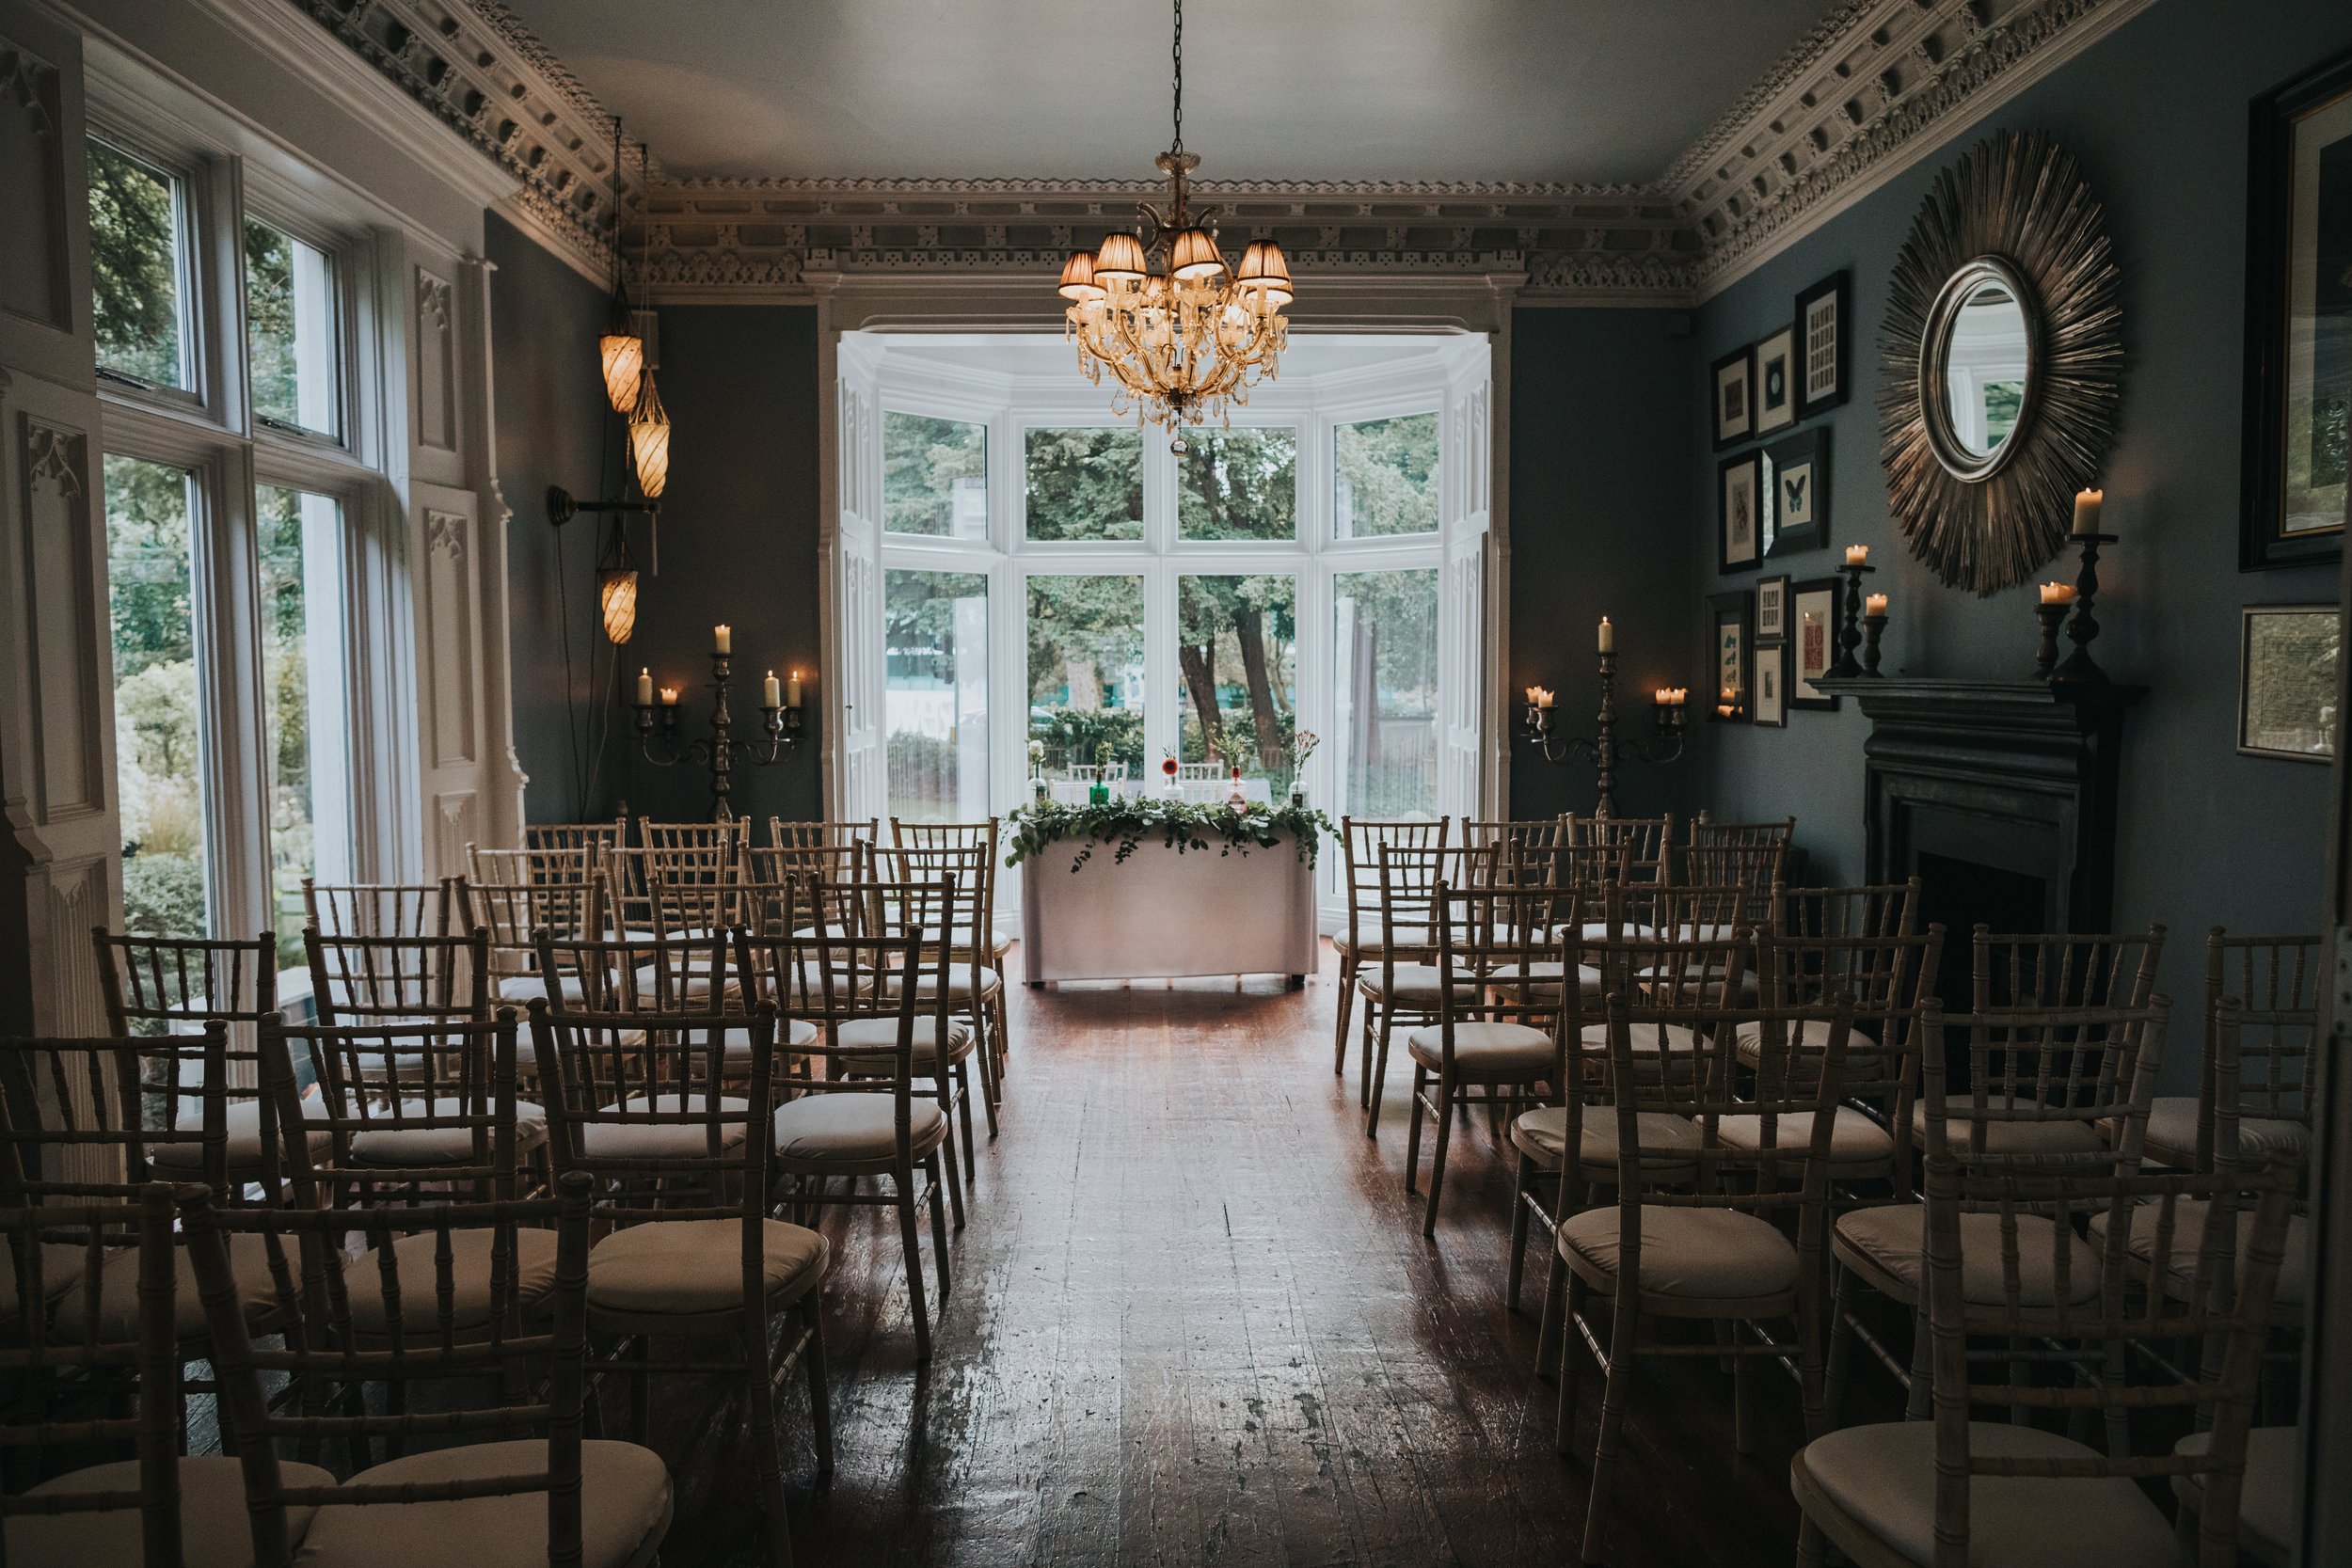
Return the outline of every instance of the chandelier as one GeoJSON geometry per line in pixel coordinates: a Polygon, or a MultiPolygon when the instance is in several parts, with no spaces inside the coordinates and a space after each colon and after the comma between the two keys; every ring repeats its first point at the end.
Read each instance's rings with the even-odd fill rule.
{"type": "Polygon", "coordinates": [[[1282,250],[1273,240],[1252,241],[1232,267],[1218,247],[1212,214],[1191,208],[1187,189],[1200,157],[1184,150],[1182,134],[1182,0],[1174,0],[1173,144],[1154,161],[1170,182],[1167,214],[1138,202],[1138,230],[1107,233],[1098,250],[1074,252],[1063,267],[1058,293],[1066,301],[1066,337],[1077,341],[1080,368],[1097,387],[1106,370],[1116,384],[1113,411],[1169,429],[1171,451],[1184,454],[1183,426],[1227,419],[1230,406],[1245,404],[1249,387],[1276,377],[1289,325],[1281,312],[1295,295],[1282,250]]]}

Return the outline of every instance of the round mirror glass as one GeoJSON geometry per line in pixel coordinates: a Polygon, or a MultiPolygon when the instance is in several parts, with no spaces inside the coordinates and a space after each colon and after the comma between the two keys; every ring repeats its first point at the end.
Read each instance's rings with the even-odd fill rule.
{"type": "Polygon", "coordinates": [[[1982,461],[1997,454],[2018,428],[2028,388],[2030,341],[2026,309],[2006,279],[1985,277],[1975,280],[1960,297],[1951,314],[1940,350],[1950,440],[1970,457],[1982,461]]]}

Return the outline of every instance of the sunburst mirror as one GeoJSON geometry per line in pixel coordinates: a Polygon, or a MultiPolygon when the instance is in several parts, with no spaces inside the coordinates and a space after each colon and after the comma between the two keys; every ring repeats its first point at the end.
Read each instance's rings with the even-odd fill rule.
{"type": "Polygon", "coordinates": [[[2101,205],[2082,179],[2075,160],[2042,134],[2000,132],[1939,175],[1896,262],[1881,342],[1880,441],[1892,509],[1914,550],[1946,583],[1988,594],[2022,584],[2064,546],[2075,492],[2095,483],[2113,438],[2122,369],[2120,279],[2101,205]]]}

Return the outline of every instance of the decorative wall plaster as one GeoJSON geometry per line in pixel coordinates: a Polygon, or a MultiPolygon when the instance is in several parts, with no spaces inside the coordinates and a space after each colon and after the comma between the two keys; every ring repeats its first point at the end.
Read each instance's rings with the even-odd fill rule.
{"type": "Polygon", "coordinates": [[[103,634],[94,624],[92,606],[103,603],[91,560],[87,436],[81,432],[44,425],[28,416],[22,420],[21,444],[24,608],[24,649],[28,663],[24,689],[29,700],[34,809],[42,826],[106,810],[99,679],[88,652],[103,634]]]}
{"type": "Polygon", "coordinates": [[[420,445],[446,451],[454,451],[458,445],[456,374],[453,283],[420,267],[416,274],[416,341],[417,345],[415,437],[420,445]]]}
{"type": "Polygon", "coordinates": [[[426,567],[424,588],[427,640],[421,651],[422,677],[430,706],[433,767],[467,767],[478,757],[477,690],[479,663],[473,579],[468,565],[469,518],[456,512],[428,510],[425,514],[426,567]]]}
{"type": "Polygon", "coordinates": [[[0,205],[11,214],[8,231],[0,234],[0,309],[61,331],[69,325],[66,192],[59,72],[48,62],[0,36],[0,205]]]}

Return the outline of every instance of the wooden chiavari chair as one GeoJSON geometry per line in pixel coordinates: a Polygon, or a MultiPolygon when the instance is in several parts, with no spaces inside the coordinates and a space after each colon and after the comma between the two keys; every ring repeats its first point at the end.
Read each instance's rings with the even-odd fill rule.
{"type": "Polygon", "coordinates": [[[660,824],[641,818],[639,847],[615,849],[602,857],[614,934],[639,937],[654,933],[658,921],[652,906],[656,882],[673,892],[691,885],[724,886],[740,879],[744,872],[743,847],[748,837],[743,822],[660,824]]]}
{"type": "Polygon", "coordinates": [[[617,816],[612,820],[570,823],[524,823],[523,828],[523,847],[531,851],[569,851],[585,849],[597,856],[622,847],[627,843],[627,816],[617,816]]]}
{"type": "MultiPolygon", "coordinates": [[[[1433,849],[1445,847],[1452,819],[1386,821],[1343,817],[1340,832],[1342,854],[1341,883],[1346,902],[1346,925],[1332,940],[1340,969],[1334,1067],[1335,1077],[1343,1074],[1358,977],[1366,958],[1378,958],[1389,939],[1377,922],[1380,876],[1378,850],[1384,844],[1406,849],[1433,849]]],[[[1403,954],[1428,953],[1427,931],[1403,933],[1403,954]]],[[[1369,1103],[1369,1084],[1360,1090],[1365,1103],[1369,1103]]]]}
{"type": "Polygon", "coordinates": [[[1565,816],[1525,819],[1475,819],[1465,817],[1460,823],[1460,844],[1469,847],[1495,849],[1499,856],[1507,857],[1517,850],[1550,848],[1565,842],[1565,816]]]}
{"type": "Polygon", "coordinates": [[[1572,846],[1622,847],[1627,859],[1626,879],[1641,882],[1661,882],[1672,879],[1671,857],[1677,818],[1671,813],[1657,817],[1566,816],[1567,840],[1572,846]]]}
{"type": "Polygon", "coordinates": [[[452,887],[463,928],[485,930],[489,939],[491,1001],[521,1005],[546,992],[537,969],[535,940],[541,931],[564,942],[600,937],[607,927],[606,880],[598,875],[576,879],[490,883],[462,878],[452,887]]]}
{"type": "MultiPolygon", "coordinates": [[[[998,932],[996,899],[1002,867],[1000,854],[1001,822],[993,816],[977,823],[913,823],[891,817],[893,844],[903,848],[978,850],[985,882],[981,892],[988,964],[1001,974],[1012,944],[1011,936],[998,932]]],[[[993,1052],[993,1069],[999,1093],[1009,1056],[1007,988],[1000,985],[991,1005],[987,1038],[993,1052]]]]}
{"type": "MultiPolygon", "coordinates": [[[[834,849],[879,843],[880,818],[807,821],[788,821],[771,816],[769,820],[770,847],[779,850],[834,849]]],[[[746,848],[753,847],[746,833],[746,848]]]]}
{"type": "Polygon", "coordinates": [[[1376,1139],[1391,1039],[1400,1023],[1409,1028],[1435,1022],[1438,1014],[1440,975],[1434,962],[1438,884],[1471,889],[1494,883],[1496,850],[1463,847],[1407,848],[1382,842],[1376,851],[1380,945],[1363,956],[1354,982],[1365,1005],[1361,1045],[1366,1137],[1376,1139]],[[1428,943],[1424,946],[1406,947],[1408,934],[1428,943]]]}
{"type": "Polygon", "coordinates": [[[2153,924],[2143,933],[2100,934],[1996,934],[1981,924],[1974,928],[1972,958],[1973,1009],[1979,1012],[2007,1008],[2075,1006],[2104,1008],[2145,1006],[2154,992],[2157,967],[2166,940],[2166,927],[2153,924]]]}
{"type": "Polygon", "coordinates": [[[1690,846],[1699,847],[1776,846],[1785,849],[1792,847],[1795,818],[1791,816],[1780,820],[1743,823],[1716,821],[1702,811],[1691,823],[1690,846]]]}
{"type": "MultiPolygon", "coordinates": [[[[645,1433],[650,1376],[731,1374],[744,1380],[754,1436],[755,1495],[764,1516],[771,1568],[790,1562],[774,1385],[797,1365],[807,1374],[819,1473],[834,1467],[818,1299],[830,1248],[818,1231],[769,1217],[774,1154],[774,1009],[761,1002],[745,1013],[591,1010],[554,1005],[543,996],[531,1004],[531,1019],[558,1180],[577,1170],[593,1180],[601,1237],[587,1258],[587,1330],[618,1349],[633,1385],[632,1434],[645,1433]],[[722,1339],[725,1354],[656,1359],[654,1341],[722,1339]],[[750,1059],[740,1068],[728,1061],[728,1034],[743,1030],[750,1059]],[[771,1352],[770,1323],[782,1313],[789,1322],[771,1352]]],[[[560,965],[551,942],[543,943],[542,967],[552,975],[560,965]]]]}
{"type": "MultiPolygon", "coordinates": [[[[984,1113],[991,1140],[997,1136],[1001,1088],[995,1075],[992,1029],[1005,1009],[1003,975],[990,961],[990,931],[985,902],[989,875],[985,862],[991,852],[983,845],[961,848],[877,847],[868,855],[872,874],[882,884],[921,882],[951,887],[938,940],[946,943],[947,1009],[951,1022],[961,1021],[975,1036],[984,1113]]],[[[968,1137],[964,1147],[968,1162],[973,1147],[968,1137]]],[[[921,966],[928,985],[929,963],[921,966]]],[[[976,1174],[967,1163],[966,1179],[976,1174]]]]}
{"type": "Polygon", "coordinates": [[[429,884],[327,884],[305,877],[301,885],[306,922],[328,936],[418,937],[447,935],[450,929],[451,899],[447,880],[429,884]]]}
{"type": "Polygon", "coordinates": [[[1783,886],[1789,847],[1786,843],[1704,843],[1687,845],[1681,851],[1681,883],[1692,886],[1736,887],[1754,892],[1772,891],[1776,895],[1783,886]]]}
{"type": "Polygon", "coordinates": [[[615,850],[582,845],[513,848],[484,847],[469,843],[466,847],[469,880],[486,885],[572,884],[596,878],[615,850]]]}
{"type": "Polygon", "coordinates": [[[868,876],[868,859],[874,847],[872,841],[860,839],[835,844],[785,845],[748,847],[745,852],[746,879],[762,884],[783,884],[796,877],[818,876],[834,884],[861,880],[868,876]]]}
{"type": "Polygon", "coordinates": [[[2311,1059],[2319,1036],[2319,1007],[2325,965],[2323,939],[2316,937],[2232,937],[2217,926],[2208,935],[2203,1049],[2198,1095],[2158,1098],[2153,1102],[2144,1144],[2148,1160],[2171,1168],[2211,1170],[2215,1163],[2214,1113],[2218,1095],[2216,1060],[2219,1042],[2217,1010],[2226,998],[2238,1002],[2237,1135],[2242,1152],[2252,1157],[2275,1149],[2297,1160],[2307,1159],[2312,1140],[2311,1059]]]}
{"type": "Polygon", "coordinates": [[[437,1019],[486,1022],[490,1012],[492,968],[490,932],[482,927],[466,933],[409,936],[327,934],[315,926],[307,927],[303,936],[318,1023],[328,1025],[437,1019]]]}
{"type": "Polygon", "coordinates": [[[1794,940],[1865,939],[1915,935],[1917,927],[1921,881],[1916,876],[1899,883],[1819,888],[1786,888],[1777,926],[1781,933],[1794,940]]]}

